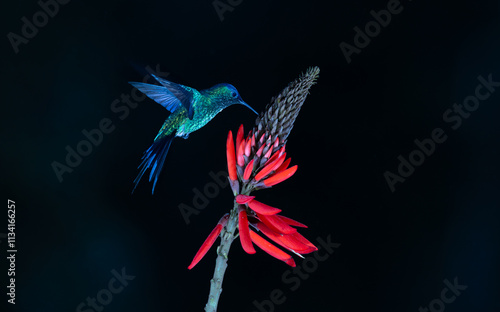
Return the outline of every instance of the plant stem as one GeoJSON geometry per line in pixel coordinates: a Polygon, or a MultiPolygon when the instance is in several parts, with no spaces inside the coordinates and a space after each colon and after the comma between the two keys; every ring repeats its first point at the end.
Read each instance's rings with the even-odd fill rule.
{"type": "Polygon", "coordinates": [[[232,243],[235,238],[235,234],[234,233],[238,224],[238,205],[235,201],[233,210],[231,211],[229,220],[221,234],[221,243],[217,250],[217,255],[216,264],[213,277],[210,282],[210,291],[208,301],[205,307],[205,312],[216,312],[220,295],[222,291],[222,283],[227,266],[228,254],[232,243]]]}

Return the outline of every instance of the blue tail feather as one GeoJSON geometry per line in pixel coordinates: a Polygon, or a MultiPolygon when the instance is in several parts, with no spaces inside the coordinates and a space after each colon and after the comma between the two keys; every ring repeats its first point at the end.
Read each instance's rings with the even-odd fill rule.
{"type": "Polygon", "coordinates": [[[163,167],[164,162],[170,146],[175,134],[171,134],[160,139],[154,141],[152,145],[145,151],[142,157],[142,161],[139,167],[140,171],[134,181],[135,186],[131,193],[133,193],[142,177],[148,168],[152,166],[149,178],[150,183],[153,179],[153,185],[152,192],[153,194],[160,173],[163,167]]]}

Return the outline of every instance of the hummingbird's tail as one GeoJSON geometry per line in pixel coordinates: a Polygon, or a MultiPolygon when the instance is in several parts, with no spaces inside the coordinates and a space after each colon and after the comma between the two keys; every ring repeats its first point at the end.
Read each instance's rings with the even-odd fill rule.
{"type": "Polygon", "coordinates": [[[139,167],[140,171],[138,175],[134,181],[135,186],[131,193],[133,193],[139,182],[144,174],[148,168],[152,167],[149,177],[150,182],[154,178],[152,192],[153,194],[160,173],[162,169],[165,159],[172,141],[175,136],[175,132],[171,134],[163,137],[154,141],[152,145],[144,153],[142,157],[142,162],[139,167]]]}

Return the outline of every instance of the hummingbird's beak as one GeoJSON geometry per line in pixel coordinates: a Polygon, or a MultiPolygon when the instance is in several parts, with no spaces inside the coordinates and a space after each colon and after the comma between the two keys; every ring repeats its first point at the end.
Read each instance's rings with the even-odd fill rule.
{"type": "Polygon", "coordinates": [[[257,115],[259,115],[251,106],[242,100],[240,100],[240,104],[241,104],[245,106],[251,110],[257,115]]]}

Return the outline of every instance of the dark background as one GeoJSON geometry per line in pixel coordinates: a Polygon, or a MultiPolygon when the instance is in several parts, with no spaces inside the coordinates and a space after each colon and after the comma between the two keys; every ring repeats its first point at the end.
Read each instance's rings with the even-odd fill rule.
{"type": "MultiPolygon", "coordinates": [[[[15,199],[17,212],[16,306],[8,305],[7,311],[75,311],[79,304],[107,287],[113,268],[136,277],[103,311],[203,311],[215,262],[215,246],[192,271],[186,269],[197,250],[221,216],[232,207],[232,192],[226,187],[187,226],[178,208],[181,203],[192,206],[194,187],[200,190],[212,180],[208,173],[225,170],[225,142],[227,133],[243,123],[249,130],[256,117],[242,106],[229,107],[187,140],[174,140],[154,196],[150,184],[143,181],[132,196],[131,191],[142,153],[149,146],[169,112],[147,98],[123,120],[109,108],[114,100],[133,91],[127,81],[142,81],[148,66],[169,73],[168,79],[200,89],[225,81],[236,86],[244,99],[258,111],[309,66],[320,66],[321,74],[301,112],[287,144],[287,153],[300,168],[293,178],[269,190],[256,193],[262,202],[281,208],[285,214],[310,226],[301,232],[312,241],[329,236],[341,246],[293,291],[281,278],[288,266],[259,250],[256,255],[246,255],[237,241],[231,250],[219,311],[258,311],[252,302],[266,300],[273,289],[282,289],[287,301],[274,307],[274,311],[415,311],[441,296],[445,279],[469,286],[451,303],[445,305],[446,311],[499,311],[500,218],[499,179],[500,90],[492,94],[456,131],[443,121],[443,112],[473,93],[480,75],[500,81],[500,1],[469,1],[441,3],[417,0],[400,2],[404,9],[348,64],[338,45],[343,41],[353,45],[354,26],[362,28],[373,19],[369,11],[385,9],[388,1],[244,1],[220,19],[210,1],[70,1],[15,54],[6,36],[10,32],[21,34],[22,16],[30,18],[41,8],[36,1],[9,2],[2,6],[1,21],[3,35],[1,66],[2,91],[1,154],[3,200],[15,199]],[[442,128],[449,138],[403,183],[398,183],[392,193],[382,175],[388,170],[397,174],[398,155],[406,156],[416,148],[413,140],[428,138],[433,128],[442,128]],[[65,163],[66,146],[75,147],[83,138],[82,129],[95,129],[103,118],[112,119],[115,129],[59,183],[51,165],[54,161],[65,163]]],[[[1,289],[6,290],[6,238],[1,238],[1,289]]],[[[6,234],[6,205],[0,228],[6,234]]],[[[2,293],[2,305],[9,299],[2,293]]]]}

